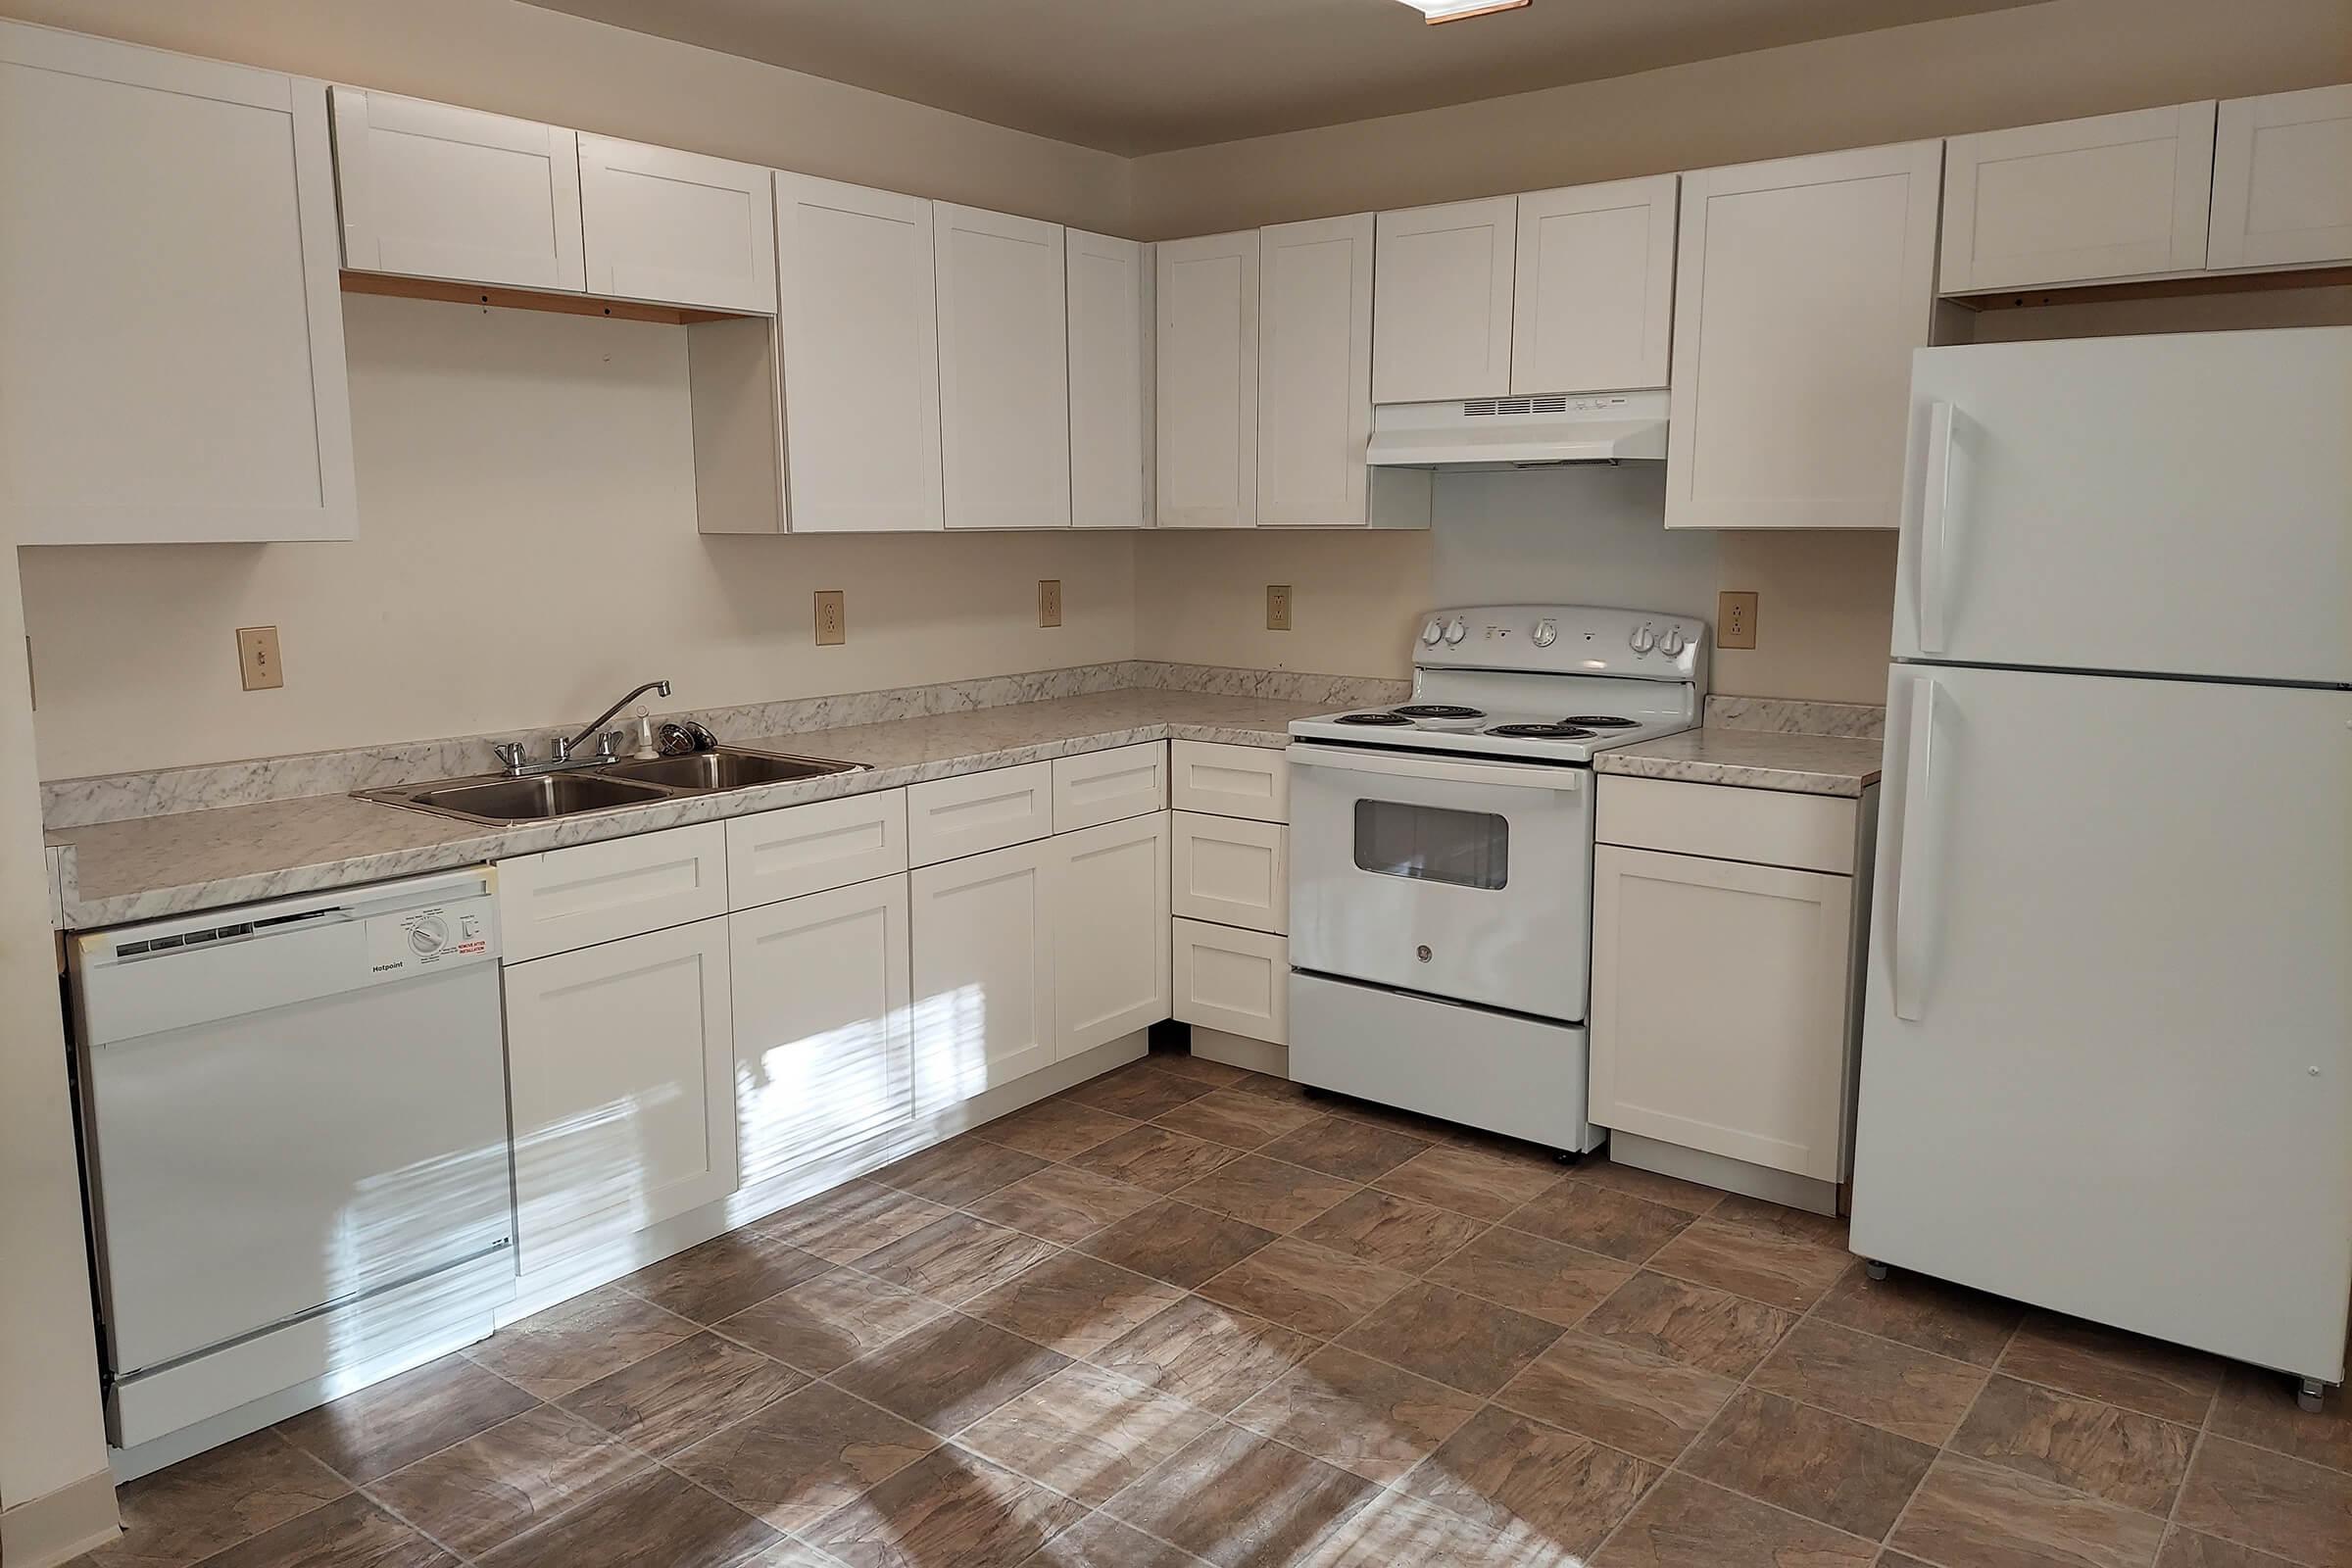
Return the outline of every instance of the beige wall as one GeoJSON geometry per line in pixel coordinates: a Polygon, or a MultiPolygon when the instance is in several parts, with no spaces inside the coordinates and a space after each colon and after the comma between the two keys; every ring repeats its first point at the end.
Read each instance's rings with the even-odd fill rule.
{"type": "MultiPolygon", "coordinates": [[[[1882,30],[1456,107],[1142,158],[1136,162],[1135,232],[1162,237],[1974,130],[2197,98],[2281,90],[2352,78],[2352,5],[2342,0],[2051,0],[2045,4],[1882,30]]],[[[1213,658],[1220,628],[1250,624],[1264,581],[1294,579],[1300,630],[1279,644],[1285,662],[1302,669],[1391,669],[1402,663],[1402,650],[1361,666],[1367,627],[1395,625],[1454,591],[1455,584],[1413,575],[1410,551],[1379,545],[1376,597],[1362,561],[1340,549],[1317,555],[1290,539],[1219,536],[1213,549],[1155,537],[1139,545],[1139,576],[1152,582],[1139,643],[1164,658],[1213,658]],[[1327,597],[1351,617],[1343,623],[1317,613],[1327,597]]],[[[1718,691],[1882,702],[1894,564],[1891,534],[1723,534],[1718,555],[1719,588],[1760,593],[1758,649],[1721,655],[1713,672],[1718,691]]],[[[1557,581],[1562,564],[1595,563],[1599,582],[1627,582],[1635,564],[1627,549],[1601,550],[1564,530],[1538,576],[1557,581]]],[[[1433,564],[1460,557],[1455,532],[1494,526],[1461,490],[1449,504],[1442,488],[1433,564]]],[[[2112,323],[2125,329],[2206,324],[2191,308],[2180,318],[2159,307],[2112,323]]],[[[2015,335],[2025,323],[2002,320],[1984,336],[2015,335]]],[[[1256,632],[1245,641],[1262,649],[1280,635],[1256,632]]],[[[1660,561],[1682,548],[1659,538],[1660,561]]]]}

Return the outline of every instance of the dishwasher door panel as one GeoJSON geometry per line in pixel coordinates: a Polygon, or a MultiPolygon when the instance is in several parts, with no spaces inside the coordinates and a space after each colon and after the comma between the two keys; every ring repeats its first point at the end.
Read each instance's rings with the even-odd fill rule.
{"type": "Polygon", "coordinates": [[[262,1011],[86,1048],[82,1065],[111,1365],[119,1376],[151,1368],[321,1307],[440,1269],[512,1240],[512,1195],[498,965],[481,961],[391,984],[300,1001],[262,1011]]]}

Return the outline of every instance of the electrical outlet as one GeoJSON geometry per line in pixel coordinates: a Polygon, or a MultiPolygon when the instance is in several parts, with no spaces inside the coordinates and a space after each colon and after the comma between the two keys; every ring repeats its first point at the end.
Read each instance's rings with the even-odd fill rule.
{"type": "Polygon", "coordinates": [[[236,633],[243,689],[249,691],[282,688],[284,683],[277,627],[273,626],[238,628],[236,633]]]}
{"type": "Polygon", "coordinates": [[[1716,644],[1719,649],[1754,649],[1756,645],[1756,629],[1758,595],[1754,592],[1721,592],[1719,596],[1719,611],[1716,644]]]}
{"type": "Polygon", "coordinates": [[[1062,593],[1060,580],[1047,579],[1038,582],[1038,624],[1042,627],[1059,627],[1062,623],[1062,593]]]}
{"type": "Polygon", "coordinates": [[[1266,587],[1266,626],[1268,630],[1289,631],[1293,626],[1293,592],[1291,584],[1273,584],[1266,587]]]}
{"type": "Polygon", "coordinates": [[[846,609],[844,592],[839,590],[820,590],[814,594],[814,643],[818,646],[836,646],[846,643],[846,609]]]}

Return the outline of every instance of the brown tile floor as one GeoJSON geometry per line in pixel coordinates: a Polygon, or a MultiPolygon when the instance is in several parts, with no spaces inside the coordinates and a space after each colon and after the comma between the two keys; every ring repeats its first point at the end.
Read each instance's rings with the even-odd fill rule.
{"type": "Polygon", "coordinates": [[[1240,1568],[1246,1564],[1738,1568],[2333,1568],[2352,1564],[2352,1418],[2297,1411],[2284,1380],[1910,1278],[1873,1285],[1845,1250],[1842,1225],[1604,1162],[1563,1174],[1544,1152],[1183,1057],[1152,1057],[510,1328],[485,1344],[124,1488],[125,1538],[84,1563],[146,1568],[415,1568],[453,1563],[669,1568],[1240,1568]]]}

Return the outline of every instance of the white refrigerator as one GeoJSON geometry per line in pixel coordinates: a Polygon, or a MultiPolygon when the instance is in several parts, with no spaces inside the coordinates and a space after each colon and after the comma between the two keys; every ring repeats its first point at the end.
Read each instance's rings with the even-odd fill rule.
{"type": "Polygon", "coordinates": [[[1899,558],[1852,1203],[1852,1247],[1865,1257],[2275,1369],[2318,1385],[2342,1381],[2352,1268],[2352,327],[1929,348],[1914,359],[1910,460],[1899,558]]]}

